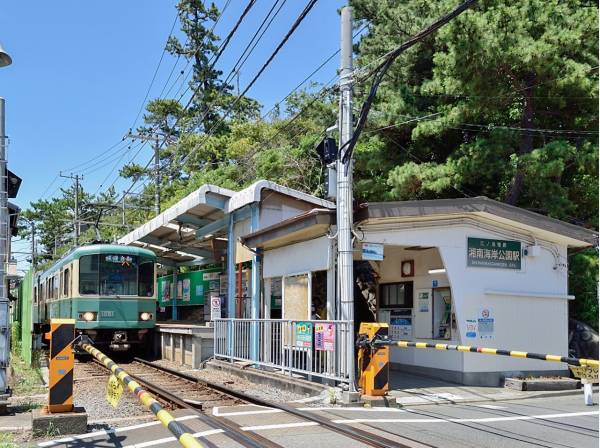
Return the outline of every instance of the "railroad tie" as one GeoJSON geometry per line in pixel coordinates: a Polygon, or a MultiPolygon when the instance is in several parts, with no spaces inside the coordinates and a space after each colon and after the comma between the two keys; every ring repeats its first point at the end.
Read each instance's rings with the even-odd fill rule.
{"type": "Polygon", "coordinates": [[[139,399],[142,404],[151,410],[156,417],[176,438],[181,445],[185,448],[202,448],[206,447],[196,439],[188,432],[185,427],[175,420],[175,418],[161,406],[159,402],[137,382],[122,368],[100,351],[89,344],[81,344],[81,347],[103,364],[107,368],[139,399]]]}

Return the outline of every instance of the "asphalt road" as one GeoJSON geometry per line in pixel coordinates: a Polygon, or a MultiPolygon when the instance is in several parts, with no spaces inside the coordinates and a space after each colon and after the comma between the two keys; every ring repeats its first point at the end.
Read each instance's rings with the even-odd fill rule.
{"type": "MultiPolygon", "coordinates": [[[[430,446],[439,447],[539,447],[574,448],[599,447],[598,406],[585,406],[581,395],[496,402],[465,404],[442,404],[407,407],[402,409],[313,408],[308,410],[340,424],[362,429],[416,447],[430,446]]],[[[315,447],[338,448],[360,447],[364,445],[315,424],[276,410],[249,406],[215,408],[214,415],[226,418],[240,425],[246,431],[253,431],[285,447],[311,448],[315,447]]],[[[167,430],[155,421],[115,430],[102,430],[95,433],[40,443],[40,447],[116,447],[143,448],[150,447],[169,448],[179,446],[167,430]]],[[[211,429],[196,418],[179,413],[183,423],[209,446],[226,447],[239,446],[219,430],[211,429]]]]}

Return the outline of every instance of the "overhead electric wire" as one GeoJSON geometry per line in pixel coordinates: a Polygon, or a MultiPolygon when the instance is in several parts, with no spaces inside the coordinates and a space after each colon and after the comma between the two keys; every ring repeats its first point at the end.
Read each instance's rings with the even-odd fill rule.
{"type": "Polygon", "coordinates": [[[224,83],[227,83],[229,79],[238,74],[241,68],[252,53],[266,32],[285,4],[287,0],[283,0],[279,7],[270,19],[269,18],[276,7],[281,0],[276,0],[271,8],[254,34],[231,70],[230,74],[224,83]]]}
{"type": "Polygon", "coordinates": [[[353,136],[347,144],[343,153],[344,147],[340,148],[340,154],[341,160],[347,170],[356,144],[366,123],[371,106],[383,77],[396,59],[405,51],[413,46],[461,14],[474,4],[478,0],[467,0],[461,4],[449,13],[439,18],[426,28],[419,32],[388,54],[385,60],[378,65],[374,70],[374,78],[372,82],[369,94],[362,107],[358,121],[355,127],[353,136]]]}
{"type": "MultiPolygon", "coordinates": [[[[256,0],[250,0],[249,2],[236,22],[234,26],[218,49],[211,66],[212,69],[226,48],[245,17],[256,2],[256,0]]],[[[192,94],[188,102],[184,108],[184,112],[188,110],[197,92],[201,86],[200,83],[192,94]]],[[[140,178],[136,178],[129,188],[123,194],[123,198],[128,194],[140,178]]],[[[143,168],[144,171],[150,166],[153,161],[153,156],[143,168]]],[[[178,117],[172,127],[174,128],[178,124],[182,117],[178,117]]],[[[159,150],[162,148],[166,140],[165,138],[159,145],[159,150]]],[[[180,97],[179,100],[185,95],[185,91],[180,97]]],[[[186,91],[190,89],[189,85],[186,91]]],[[[222,14],[218,17],[220,18],[222,14]]]]}
{"type": "MultiPolygon", "coordinates": [[[[209,135],[217,126],[224,122],[225,118],[229,116],[233,109],[251,88],[270,64],[304,19],[317,2],[317,0],[309,0],[304,9],[296,19],[286,34],[266,61],[245,88],[238,96],[236,100],[229,106],[228,110],[211,129],[207,134],[209,135]]],[[[204,142],[205,144],[208,140],[208,136],[200,145],[193,148],[180,162],[181,165],[195,152],[201,148],[204,142]]]]}

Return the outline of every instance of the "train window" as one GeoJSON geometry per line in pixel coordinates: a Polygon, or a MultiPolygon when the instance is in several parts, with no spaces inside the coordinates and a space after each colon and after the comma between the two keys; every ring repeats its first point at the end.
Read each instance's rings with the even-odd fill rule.
{"type": "Polygon", "coordinates": [[[63,294],[65,297],[69,297],[70,281],[70,269],[68,268],[64,270],[63,277],[63,294]]]}
{"type": "Polygon", "coordinates": [[[138,273],[138,296],[149,297],[153,296],[154,278],[154,263],[153,259],[141,257],[140,259],[138,273]]]}
{"type": "Polygon", "coordinates": [[[34,286],[33,295],[34,303],[37,303],[38,301],[38,290],[37,286],[34,286]]]}
{"type": "Polygon", "coordinates": [[[99,289],[98,277],[99,275],[99,262],[98,264],[99,255],[87,255],[81,257],[79,261],[79,288],[81,294],[99,294],[99,289]]]}
{"type": "Polygon", "coordinates": [[[53,296],[54,298],[58,298],[59,297],[60,287],[60,277],[58,273],[53,277],[53,296]]]}
{"type": "Polygon", "coordinates": [[[138,269],[137,256],[125,255],[108,255],[102,254],[100,257],[100,294],[108,296],[119,295],[137,295],[137,273],[138,269]]]}

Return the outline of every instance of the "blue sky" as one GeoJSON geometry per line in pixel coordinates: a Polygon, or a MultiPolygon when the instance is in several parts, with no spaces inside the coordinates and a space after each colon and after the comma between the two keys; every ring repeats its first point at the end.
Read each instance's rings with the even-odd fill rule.
{"type": "MultiPolygon", "coordinates": [[[[107,0],[100,2],[80,2],[67,0],[56,2],[5,2],[0,12],[0,41],[13,58],[13,65],[0,70],[0,95],[6,99],[7,134],[10,138],[8,157],[10,168],[24,179],[17,202],[23,209],[32,201],[49,196],[68,180],[56,177],[59,171],[76,173],[83,168],[85,190],[92,192],[113,182],[117,175],[116,169],[135,155],[137,148],[128,151],[120,146],[94,161],[95,165],[76,166],[102,153],[119,141],[133,123],[144,98],[176,14],[175,1],[107,0]]],[[[282,98],[324,60],[339,48],[339,8],[345,4],[345,0],[320,0],[275,60],[249,93],[268,109],[282,98]]],[[[270,54],[305,5],[305,0],[288,0],[242,71],[239,83],[242,89],[270,54]]],[[[275,0],[258,0],[219,62],[219,67],[227,74],[275,0]]],[[[223,38],[234,24],[247,2],[232,0],[215,31],[223,38]]],[[[158,97],[176,60],[166,54],[149,97],[158,97]]],[[[339,62],[337,56],[315,76],[314,81],[326,82],[334,76],[339,62]]],[[[176,68],[170,85],[174,94],[183,83],[173,81],[185,65],[183,61],[176,68]]],[[[144,163],[150,158],[150,150],[144,147],[134,160],[144,163]]],[[[116,186],[119,192],[129,185],[124,181],[117,181],[116,186]]],[[[220,9],[226,0],[216,0],[220,9]]],[[[177,35],[182,36],[177,24],[177,35]]]]}

